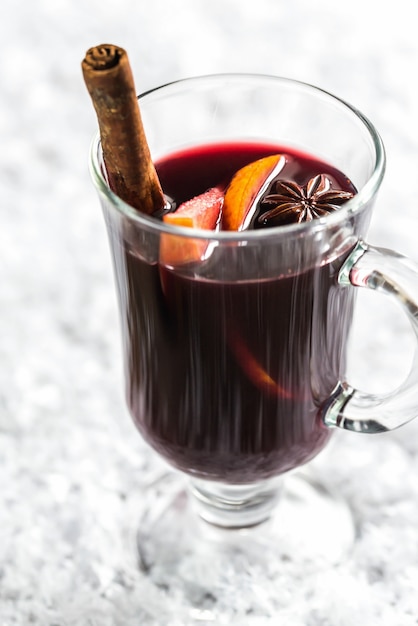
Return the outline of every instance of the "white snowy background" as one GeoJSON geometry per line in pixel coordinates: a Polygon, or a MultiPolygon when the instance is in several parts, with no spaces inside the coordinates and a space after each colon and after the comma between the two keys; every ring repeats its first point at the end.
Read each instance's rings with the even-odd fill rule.
{"type": "MultiPolygon", "coordinates": [[[[189,626],[188,618],[174,591],[163,594],[137,572],[134,553],[135,521],[143,488],[159,473],[160,463],[140,440],[124,408],[117,314],[109,255],[100,207],[88,175],[87,152],[97,122],[81,76],[80,63],[88,47],[105,42],[119,44],[129,51],[139,92],[171,80],[199,74],[230,71],[266,73],[291,77],[317,84],[354,104],[376,124],[387,148],[388,166],[368,240],[373,244],[390,247],[418,261],[418,108],[417,91],[418,47],[416,7],[410,0],[393,2],[316,0],[117,0],[2,0],[0,7],[0,626],[189,626]]],[[[418,421],[395,432],[372,438],[343,433],[317,463],[318,474],[348,500],[360,531],[352,556],[344,563],[316,577],[275,579],[264,593],[271,600],[253,623],[295,626],[410,626],[418,624],[418,421]]],[[[374,294],[361,294],[355,325],[350,369],[352,381],[370,390],[388,390],[408,371],[414,341],[407,323],[395,307],[374,294]]],[[[231,611],[210,624],[250,624],[231,598],[231,611]]]]}

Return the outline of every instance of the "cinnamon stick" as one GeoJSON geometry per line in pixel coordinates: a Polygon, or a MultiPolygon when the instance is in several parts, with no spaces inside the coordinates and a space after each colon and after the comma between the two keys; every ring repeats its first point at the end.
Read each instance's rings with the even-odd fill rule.
{"type": "Polygon", "coordinates": [[[150,214],[163,208],[165,203],[163,193],[151,157],[142,122],[132,73],[127,53],[124,49],[113,45],[104,44],[88,49],[82,64],[83,76],[97,114],[104,160],[110,186],[119,197],[142,213],[150,214]]]}

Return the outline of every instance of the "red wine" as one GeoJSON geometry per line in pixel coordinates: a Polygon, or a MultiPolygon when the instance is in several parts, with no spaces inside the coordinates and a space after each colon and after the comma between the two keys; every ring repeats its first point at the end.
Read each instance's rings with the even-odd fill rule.
{"type": "MultiPolygon", "coordinates": [[[[179,271],[145,259],[140,246],[131,242],[121,242],[115,257],[125,355],[128,405],[134,420],[145,439],[174,466],[195,476],[232,483],[249,483],[277,475],[307,462],[323,448],[331,435],[318,418],[318,410],[344,372],[346,343],[352,312],[352,291],[337,287],[337,276],[343,260],[338,257],[322,265],[299,269],[287,275],[268,272],[260,279],[258,251],[254,251],[255,275],[239,281],[228,273],[241,249],[215,247],[210,257],[198,271],[179,271]]],[[[282,151],[290,156],[286,177],[302,185],[320,173],[326,174],[338,189],[353,192],[353,186],[341,172],[311,156],[269,145],[238,143],[195,148],[168,157],[156,164],[164,192],[178,204],[230,178],[242,166],[259,158],[282,151]]]]}

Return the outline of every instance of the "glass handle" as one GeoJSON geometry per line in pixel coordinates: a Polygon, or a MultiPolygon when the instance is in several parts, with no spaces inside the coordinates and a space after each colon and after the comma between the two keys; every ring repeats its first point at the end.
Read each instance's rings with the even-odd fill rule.
{"type": "MultiPolygon", "coordinates": [[[[339,427],[346,430],[371,434],[392,430],[407,423],[418,415],[418,350],[416,349],[411,369],[405,380],[395,391],[385,394],[369,394],[354,388],[347,382],[339,383],[324,407],[323,420],[328,427],[339,427]]],[[[397,301],[410,320],[414,332],[418,341],[418,266],[406,258],[392,251],[370,246],[363,242],[359,242],[339,272],[339,282],[344,288],[363,287],[382,292],[391,296],[397,301]]]]}

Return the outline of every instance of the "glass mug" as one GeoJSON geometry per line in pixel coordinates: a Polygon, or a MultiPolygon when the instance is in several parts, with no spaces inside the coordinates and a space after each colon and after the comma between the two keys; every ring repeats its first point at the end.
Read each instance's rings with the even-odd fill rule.
{"type": "MultiPolygon", "coordinates": [[[[315,87],[288,79],[251,75],[218,75],[183,80],[152,90],[139,97],[141,113],[154,161],[184,147],[231,141],[261,141],[295,148],[328,162],[348,176],[359,192],[339,210],[312,222],[242,232],[197,230],[171,226],[135,211],[109,190],[104,173],[99,138],[93,142],[90,165],[105,217],[113,259],[122,330],[127,403],[134,421],[146,441],[167,461],[189,478],[187,503],[179,507],[177,473],[164,478],[158,497],[167,499],[167,507],[144,512],[139,529],[142,569],[149,571],[159,559],[173,564],[173,549],[181,558],[198,552],[196,545],[207,540],[208,528],[248,529],[261,528],[264,544],[273,545],[275,528],[261,523],[276,516],[282,521],[293,506],[289,492],[281,489],[282,482],[299,480],[292,472],[314,457],[327,443],[336,427],[364,433],[384,432],[404,424],[418,414],[417,364],[416,359],[407,380],[394,392],[383,396],[356,390],[345,379],[347,343],[357,286],[382,291],[396,298],[417,332],[418,273],[413,264],[395,253],[369,246],[364,240],[385,167],[384,145],[372,124],[352,106],[315,87]],[[186,242],[204,248],[209,262],[166,266],[160,255],[161,246],[186,242]],[[191,528],[199,516],[211,524],[185,536],[178,528],[191,528]]],[[[342,502],[334,502],[313,484],[298,485],[298,512],[290,514],[285,542],[304,517],[310,525],[299,532],[305,539],[301,561],[315,542],[316,557],[322,549],[331,560],[340,556],[354,535],[342,502]],[[329,528],[335,523],[343,545],[330,550],[329,528]],[[308,510],[299,507],[305,498],[311,503],[308,510]]],[[[250,531],[240,549],[255,540],[256,531],[250,531]]]]}

